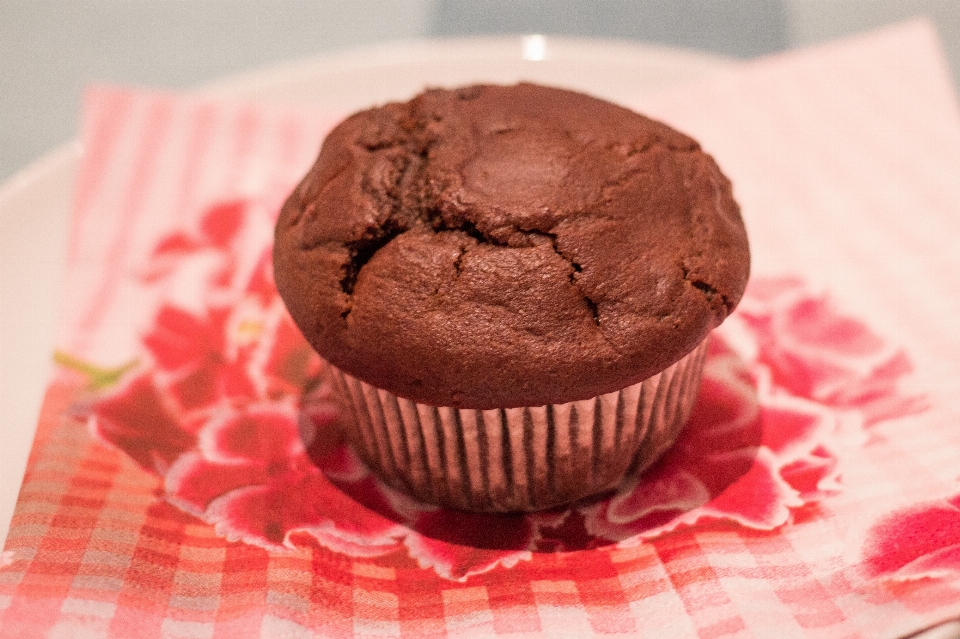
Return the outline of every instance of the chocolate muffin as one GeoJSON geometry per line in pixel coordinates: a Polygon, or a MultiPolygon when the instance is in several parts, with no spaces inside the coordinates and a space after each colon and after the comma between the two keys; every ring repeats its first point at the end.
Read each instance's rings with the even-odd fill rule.
{"type": "Polygon", "coordinates": [[[328,365],[328,375],[346,410],[347,436],[362,457],[385,481],[428,501],[470,510],[505,511],[543,509],[603,491],[651,464],[675,439],[695,399],[708,334],[737,306],[748,277],[749,255],[745,230],[729,182],[694,139],[628,109],[575,92],[529,84],[428,90],[405,103],[393,103],[352,115],[329,134],[312,169],[286,201],[276,227],[274,255],[276,284],[297,325],[328,365]]]}

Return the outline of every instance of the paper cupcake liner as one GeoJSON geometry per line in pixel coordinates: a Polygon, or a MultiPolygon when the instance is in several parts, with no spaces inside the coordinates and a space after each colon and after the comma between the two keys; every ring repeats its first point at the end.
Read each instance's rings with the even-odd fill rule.
{"type": "Polygon", "coordinates": [[[617,487],[626,476],[644,471],[673,444],[686,421],[698,393],[707,347],[706,339],[696,349],[664,371],[624,389],[585,400],[545,406],[482,410],[441,407],[418,403],[374,387],[328,364],[325,373],[343,410],[344,434],[361,458],[387,483],[424,501],[462,510],[486,512],[534,511],[564,504],[617,487]]]}

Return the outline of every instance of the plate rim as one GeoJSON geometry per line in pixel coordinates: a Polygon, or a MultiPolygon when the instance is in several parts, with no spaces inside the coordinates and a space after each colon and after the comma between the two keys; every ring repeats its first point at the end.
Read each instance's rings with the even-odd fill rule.
{"type": "MultiPolygon", "coordinates": [[[[618,62],[628,66],[644,66],[633,57],[648,56],[662,60],[670,60],[671,65],[706,71],[726,68],[737,61],[731,57],[692,49],[623,39],[559,36],[530,33],[526,34],[437,38],[422,38],[363,44],[262,65],[228,74],[186,89],[186,92],[226,99],[249,99],[252,85],[269,85],[323,69],[320,75],[356,69],[439,62],[443,53],[443,61],[522,60],[522,48],[524,40],[531,37],[545,37],[549,53],[544,62],[584,61],[586,57],[596,61],[608,61],[613,56],[629,54],[618,62]]],[[[0,216],[11,198],[82,154],[82,143],[78,136],[43,153],[0,183],[0,216]]]]}

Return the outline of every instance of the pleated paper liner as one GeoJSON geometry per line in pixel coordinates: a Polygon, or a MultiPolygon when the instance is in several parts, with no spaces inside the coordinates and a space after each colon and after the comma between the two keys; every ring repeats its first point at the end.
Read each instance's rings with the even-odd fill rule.
{"type": "Polygon", "coordinates": [[[705,339],[697,348],[660,373],[624,389],[585,400],[541,406],[484,410],[439,407],[413,402],[363,382],[329,364],[325,367],[328,380],[343,411],[344,435],[363,460],[387,483],[424,501],[456,509],[484,512],[535,511],[557,506],[612,489],[630,475],[647,469],[673,444],[687,420],[698,393],[708,343],[705,339]]]}

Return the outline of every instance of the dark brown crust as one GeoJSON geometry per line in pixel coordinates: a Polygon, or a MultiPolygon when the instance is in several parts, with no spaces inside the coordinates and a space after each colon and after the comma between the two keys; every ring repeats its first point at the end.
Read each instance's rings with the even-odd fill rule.
{"type": "Polygon", "coordinates": [[[480,409],[564,403],[618,390],[659,372],[693,349],[737,305],[747,281],[749,262],[746,233],[728,181],[695,141],[662,124],[612,104],[577,93],[529,84],[427,91],[411,101],[361,112],[345,120],[326,138],[316,163],[285,204],[276,227],[274,258],[277,285],[293,317],[309,341],[326,360],[370,384],[422,403],[480,409]]]}

